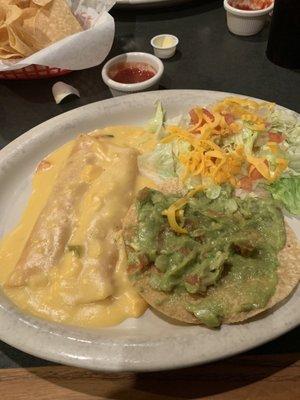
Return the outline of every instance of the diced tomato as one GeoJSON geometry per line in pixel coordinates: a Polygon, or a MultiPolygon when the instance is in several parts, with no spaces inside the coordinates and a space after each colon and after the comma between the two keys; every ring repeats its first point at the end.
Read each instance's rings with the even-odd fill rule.
{"type": "Polygon", "coordinates": [[[47,160],[42,160],[38,165],[36,171],[38,172],[50,169],[52,166],[51,162],[47,160]]]}
{"type": "Polygon", "coordinates": [[[225,114],[224,116],[225,120],[228,125],[232,124],[234,121],[235,120],[233,115],[228,113],[229,114],[225,114]]]}
{"type": "Polygon", "coordinates": [[[256,10],[260,10],[264,9],[268,7],[272,4],[273,0],[229,0],[229,5],[230,5],[235,8],[242,10],[251,11],[256,10]]]}
{"type": "Polygon", "coordinates": [[[202,108],[203,112],[206,116],[212,120],[210,121],[214,121],[214,117],[212,113],[206,109],[204,108],[202,108]]]}
{"type": "Polygon", "coordinates": [[[193,109],[189,111],[190,119],[191,119],[191,123],[192,125],[196,125],[198,123],[199,119],[198,115],[194,109],[193,109]]]}
{"type": "Polygon", "coordinates": [[[280,142],[284,141],[284,136],[282,134],[273,132],[269,131],[271,132],[268,132],[268,134],[270,141],[278,143],[282,143],[280,142]]]}
{"type": "Polygon", "coordinates": [[[127,270],[129,274],[132,274],[141,270],[142,269],[140,264],[130,264],[129,266],[128,264],[127,270]]]}
{"type": "Polygon", "coordinates": [[[185,280],[186,280],[187,283],[191,285],[197,285],[199,282],[199,276],[195,274],[190,274],[192,275],[188,275],[185,280]]]}
{"type": "Polygon", "coordinates": [[[191,251],[190,249],[184,247],[180,249],[179,248],[179,252],[185,256],[189,255],[191,251]]]}
{"type": "MultiPolygon", "coordinates": [[[[197,113],[193,108],[189,113],[190,117],[190,121],[191,125],[195,125],[199,123],[199,117],[197,113]]],[[[211,112],[204,108],[203,109],[202,108],[203,112],[211,121],[214,121],[214,117],[212,113],[209,113],[211,112]]],[[[206,122],[203,118],[199,126],[202,127],[206,122]]]]}
{"type": "Polygon", "coordinates": [[[243,190],[250,191],[252,190],[252,186],[253,180],[249,177],[245,177],[243,178],[239,181],[240,185],[240,186],[243,190]]]}
{"type": "Polygon", "coordinates": [[[250,177],[251,180],[255,180],[260,179],[263,177],[261,173],[255,168],[251,171],[249,178],[250,177]]]}
{"type": "MultiPolygon", "coordinates": [[[[250,173],[249,176],[249,177],[252,181],[263,178],[263,175],[255,168],[253,168],[250,173]]],[[[268,166],[268,162],[269,161],[265,160],[264,163],[267,167],[268,166]]]]}

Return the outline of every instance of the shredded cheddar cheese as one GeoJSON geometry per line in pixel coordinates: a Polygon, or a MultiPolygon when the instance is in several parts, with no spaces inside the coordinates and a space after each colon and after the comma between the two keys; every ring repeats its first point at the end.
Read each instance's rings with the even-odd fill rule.
{"type": "MultiPolygon", "coordinates": [[[[270,165],[266,157],[256,155],[241,144],[237,144],[223,147],[222,143],[227,137],[240,133],[242,127],[248,124],[251,129],[261,134],[267,133],[267,126],[263,116],[266,110],[271,110],[275,104],[266,102],[259,103],[253,100],[235,97],[231,97],[219,102],[210,110],[200,107],[193,108],[190,113],[192,125],[185,129],[179,126],[170,126],[166,127],[167,136],[161,140],[162,144],[180,140],[187,142],[190,146],[187,151],[179,154],[178,158],[180,163],[185,167],[181,178],[184,182],[188,177],[197,176],[203,178],[207,178],[217,184],[228,183],[234,186],[241,186],[241,180],[246,177],[248,171],[248,179],[253,180],[263,178],[271,182],[278,178],[287,167],[287,161],[279,158],[270,165]]],[[[178,205],[187,204],[185,199],[175,204],[166,212],[170,223],[175,231],[183,233],[181,228],[177,221],[178,205]]],[[[267,145],[275,156],[278,151],[278,144],[268,141],[267,145]]]]}
{"type": "Polygon", "coordinates": [[[183,228],[177,223],[176,216],[178,209],[182,207],[187,203],[187,199],[183,198],[181,199],[180,199],[169,207],[167,210],[163,211],[163,215],[167,216],[168,221],[171,228],[173,230],[178,233],[182,234],[186,234],[187,230],[183,228]]]}
{"type": "Polygon", "coordinates": [[[258,131],[262,131],[266,128],[263,118],[257,115],[260,108],[264,107],[270,109],[274,107],[274,104],[266,102],[258,103],[253,100],[230,97],[216,104],[213,108],[213,112],[221,113],[229,113],[237,119],[240,119],[248,122],[252,124],[253,129],[258,131]]]}
{"type": "Polygon", "coordinates": [[[183,228],[178,224],[177,220],[177,216],[179,213],[181,208],[185,206],[188,202],[188,200],[198,192],[204,189],[204,186],[200,185],[194,189],[189,192],[186,196],[178,200],[174,203],[167,209],[162,212],[162,215],[165,215],[172,230],[180,234],[186,234],[187,230],[183,228]]]}
{"type": "Polygon", "coordinates": [[[272,174],[271,172],[272,179],[273,181],[277,179],[288,166],[288,161],[286,159],[280,158],[276,160],[277,165],[275,170],[272,174]]]}
{"type": "Polygon", "coordinates": [[[179,156],[179,161],[187,168],[183,177],[184,180],[188,174],[194,176],[201,175],[205,177],[210,177],[217,183],[222,183],[229,182],[235,185],[236,181],[234,176],[239,173],[241,167],[244,160],[244,153],[242,145],[238,146],[234,152],[227,152],[218,145],[211,139],[202,139],[202,135],[195,135],[177,126],[170,126],[166,129],[169,135],[162,140],[163,143],[167,143],[179,139],[187,141],[191,146],[191,150],[184,153],[179,156]]]}
{"type": "Polygon", "coordinates": [[[192,133],[198,133],[201,135],[201,139],[207,139],[215,135],[220,135],[224,136],[236,133],[240,130],[240,126],[232,121],[231,123],[226,122],[225,116],[218,111],[210,112],[203,108],[198,107],[192,110],[196,115],[198,119],[198,122],[190,127],[188,131],[192,133]]]}
{"type": "Polygon", "coordinates": [[[277,143],[273,142],[268,142],[267,144],[273,154],[276,154],[278,151],[278,147],[277,143]]]}

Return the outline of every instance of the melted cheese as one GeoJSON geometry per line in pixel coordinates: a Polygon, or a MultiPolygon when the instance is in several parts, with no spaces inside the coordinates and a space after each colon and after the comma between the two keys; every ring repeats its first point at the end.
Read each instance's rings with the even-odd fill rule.
{"type": "MultiPolygon", "coordinates": [[[[153,150],[157,143],[155,139],[153,134],[147,132],[140,128],[136,127],[120,126],[116,127],[112,126],[113,127],[106,127],[106,128],[93,131],[91,134],[97,136],[111,135],[114,137],[107,137],[107,139],[118,145],[123,146],[134,148],[141,153],[145,153],[149,152],[153,150]]],[[[136,187],[135,189],[136,193],[141,189],[145,187],[156,189],[157,187],[153,181],[145,177],[138,175],[136,182],[136,187]]]]}
{"type": "MultiPolygon", "coordinates": [[[[125,252],[121,237],[110,235],[106,228],[102,232],[97,227],[97,237],[103,240],[94,240],[95,235],[87,233],[96,229],[93,218],[96,213],[99,219],[97,226],[105,227],[116,224],[120,218],[121,200],[111,194],[116,190],[113,183],[115,178],[109,174],[102,176],[102,181],[94,179],[93,172],[90,168],[82,170],[82,176],[89,184],[89,188],[86,192],[77,212],[79,217],[77,226],[72,232],[70,243],[76,245],[85,241],[87,256],[83,262],[75,251],[66,252],[56,265],[48,272],[46,279],[44,274],[35,274],[26,285],[15,287],[9,287],[5,285],[19,260],[34,225],[46,204],[57,177],[72,150],[74,142],[69,142],[51,154],[41,162],[32,182],[33,190],[27,207],[18,226],[1,241],[0,248],[0,282],[9,298],[16,304],[25,311],[50,320],[86,327],[97,327],[114,325],[129,317],[138,317],[146,310],[146,304],[131,286],[128,280],[126,270],[127,264],[125,252]],[[102,292],[99,287],[99,282],[95,282],[95,265],[100,262],[104,265],[113,256],[110,251],[115,240],[118,245],[118,256],[116,261],[113,284],[110,279],[106,281],[101,274],[102,292]],[[106,203],[99,213],[99,202],[104,202],[108,198],[113,200],[106,203]]],[[[93,135],[114,135],[106,139],[120,146],[137,148],[140,152],[149,151],[156,145],[152,135],[147,136],[141,129],[124,127],[113,127],[93,132],[93,135]]],[[[145,186],[156,187],[151,181],[138,175],[134,191],[138,190],[145,186]]]]}

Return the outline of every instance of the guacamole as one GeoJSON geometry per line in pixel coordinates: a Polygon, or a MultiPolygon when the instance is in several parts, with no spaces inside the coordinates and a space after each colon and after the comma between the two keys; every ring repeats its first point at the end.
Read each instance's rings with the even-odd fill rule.
{"type": "Polygon", "coordinates": [[[144,189],[139,195],[136,206],[138,221],[133,230],[125,239],[128,256],[128,268],[130,279],[138,279],[151,268],[150,285],[154,290],[169,293],[173,296],[181,296],[185,302],[185,308],[208,327],[218,327],[224,318],[233,313],[253,310],[265,307],[275,291],[277,282],[278,252],[284,247],[286,238],[283,217],[281,212],[272,199],[258,199],[250,197],[243,199],[234,196],[231,189],[225,186],[220,196],[214,200],[208,199],[203,192],[188,199],[187,204],[177,212],[177,219],[188,234],[178,234],[172,230],[163,212],[180,198],[176,195],[166,195],[156,190],[144,189]]]}

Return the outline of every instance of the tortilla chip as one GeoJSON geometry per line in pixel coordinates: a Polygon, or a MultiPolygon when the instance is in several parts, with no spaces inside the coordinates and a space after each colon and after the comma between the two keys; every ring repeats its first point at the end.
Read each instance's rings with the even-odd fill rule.
{"type": "Polygon", "coordinates": [[[72,12],[65,0],[0,0],[0,58],[4,59],[26,57],[37,51],[42,49],[63,38],[83,30],[80,24],[72,12]]]}
{"type": "Polygon", "coordinates": [[[8,35],[6,27],[7,26],[1,25],[1,19],[0,21],[0,44],[2,44],[8,41],[8,35]]]}
{"type": "Polygon", "coordinates": [[[22,9],[14,5],[12,5],[7,8],[5,24],[6,26],[10,26],[12,24],[17,20],[20,18],[22,18],[22,9]]]}
{"type": "Polygon", "coordinates": [[[27,42],[23,40],[22,33],[15,27],[9,26],[8,29],[9,44],[14,51],[24,57],[28,56],[33,53],[32,52],[32,47],[26,43],[27,42]]]}
{"type": "Polygon", "coordinates": [[[7,5],[13,5],[17,6],[22,9],[29,7],[30,5],[31,0],[3,0],[1,1],[7,5]]]}
{"type": "Polygon", "coordinates": [[[0,46],[0,59],[14,59],[23,57],[19,54],[20,53],[14,51],[14,49],[12,49],[8,43],[2,43],[4,44],[0,46]]]}
{"type": "Polygon", "coordinates": [[[45,47],[50,44],[49,40],[45,37],[40,36],[38,39],[36,36],[35,26],[36,24],[36,11],[32,8],[28,8],[23,11],[23,21],[18,20],[14,22],[14,24],[10,26],[14,32],[16,37],[16,42],[14,46],[11,42],[11,46],[21,53],[23,56],[27,56],[45,47]],[[23,47],[21,49],[18,45],[20,42],[23,47]],[[25,45],[28,49],[23,49],[25,45]]]}
{"type": "MultiPolygon", "coordinates": [[[[286,223],[286,232],[287,238],[285,247],[279,252],[278,257],[280,264],[277,271],[278,277],[278,283],[274,294],[269,301],[266,307],[246,312],[234,313],[223,320],[223,323],[231,324],[244,321],[257,315],[262,313],[280,303],[295,289],[300,279],[300,246],[296,236],[292,229],[286,223]]],[[[172,319],[186,323],[197,324],[203,324],[191,312],[187,311],[184,305],[186,303],[196,303],[199,296],[186,293],[179,296],[154,290],[151,286],[149,281],[153,267],[151,267],[143,273],[140,278],[133,281],[133,285],[148,304],[158,311],[172,319]]],[[[136,207],[132,206],[123,222],[125,227],[124,235],[131,235],[135,226],[137,225],[137,216],[136,207]]]]}
{"type": "Polygon", "coordinates": [[[36,4],[36,5],[44,7],[45,6],[54,0],[32,0],[31,3],[36,4]]]}
{"type": "Polygon", "coordinates": [[[6,17],[6,12],[4,7],[0,4],[0,28],[4,26],[5,21],[6,17]]]}
{"type": "Polygon", "coordinates": [[[71,11],[67,3],[63,0],[53,0],[52,2],[43,7],[38,10],[36,17],[36,31],[37,39],[40,40],[40,37],[48,37],[49,43],[53,43],[75,33],[81,32],[83,30],[80,24],[76,18],[71,11]]]}

